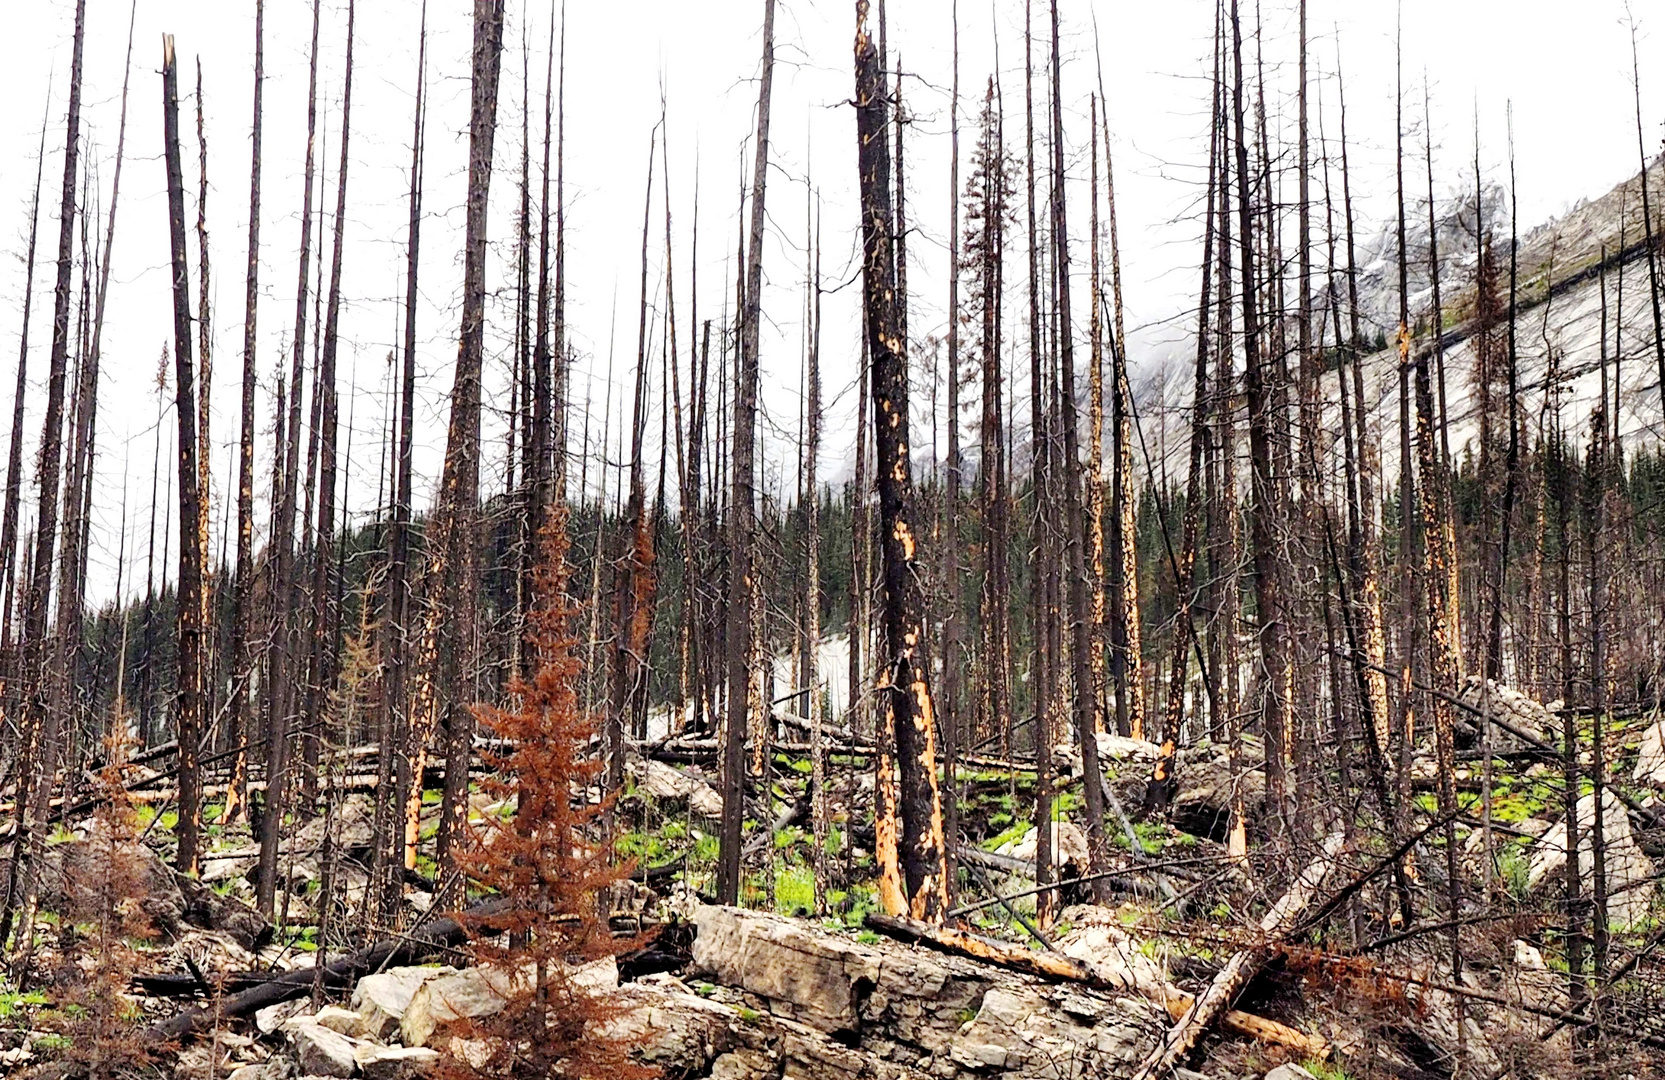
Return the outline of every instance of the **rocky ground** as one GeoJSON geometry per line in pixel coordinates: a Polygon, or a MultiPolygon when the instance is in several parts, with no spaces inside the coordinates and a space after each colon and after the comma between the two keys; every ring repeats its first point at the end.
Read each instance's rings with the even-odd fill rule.
{"type": "MultiPolygon", "coordinates": [[[[1185,1066],[1220,1080],[1392,1077],[1562,1076],[1573,1048],[1573,1029],[1557,1022],[1570,1005],[1553,917],[1567,859],[1555,768],[1532,748],[1552,736],[1560,717],[1527,697],[1475,683],[1463,693],[1507,726],[1493,788],[1494,837],[1507,880],[1466,938],[1462,984],[1449,986],[1448,936],[1433,926],[1399,940],[1384,923],[1380,844],[1346,842],[1336,808],[1312,807],[1312,833],[1337,840],[1309,906],[1346,893],[1330,910],[1371,947],[1342,949],[1294,919],[1268,930],[1285,881],[1256,846],[1245,861],[1228,856],[1225,829],[1234,792],[1255,820],[1264,779],[1206,742],[1180,750],[1177,786],[1165,814],[1133,822],[1155,748],[1106,735],[1101,744],[1116,816],[1111,899],[1094,905],[1086,885],[1072,885],[1044,943],[1029,932],[1035,832],[1022,821],[1025,778],[987,762],[962,774],[962,903],[988,902],[957,917],[958,937],[901,932],[873,915],[863,828],[871,778],[855,772],[835,792],[835,827],[848,832],[849,863],[837,869],[827,918],[807,917],[805,779],[786,754],[771,791],[776,857],[753,851],[744,909],[709,903],[709,835],[722,808],[696,744],[643,749],[618,817],[641,872],[611,898],[614,928],[649,942],[578,974],[628,1008],[615,1029],[669,1077],[774,1080],[790,1077],[1034,1077],[1046,1080],[1131,1076],[1172,1038],[1176,1023],[1241,952],[1254,966],[1228,1014],[1210,1020],[1185,1066]]],[[[282,845],[281,925],[271,926],[251,908],[254,853],[245,829],[217,833],[200,879],[170,869],[165,822],[132,843],[144,868],[141,904],[159,936],[141,945],[127,990],[137,1031],[160,1030],[184,1010],[201,1010],[190,1033],[162,1064],[178,1080],[418,1077],[442,1059],[481,1053],[450,1025],[502,1008],[505,978],[470,964],[459,934],[434,933],[428,894],[412,885],[405,936],[390,939],[362,926],[370,797],[349,792],[329,819],[331,846],[343,856],[330,909],[338,931],[323,951],[316,940],[324,818],[302,827],[282,845]],[[320,958],[332,965],[314,997],[314,973],[320,958]]],[[[1637,956],[1629,1011],[1607,1019],[1620,1033],[1644,1015],[1658,975],[1647,942],[1658,940],[1659,786],[1665,782],[1665,725],[1651,718],[1614,722],[1616,782],[1603,799],[1607,886],[1616,942],[1637,956]]],[[[50,1017],[60,1007],[51,975],[66,957],[85,966],[84,938],[52,916],[66,882],[87,873],[84,822],[57,835],[41,870],[43,912],[28,981],[0,986],[0,1075],[69,1076],[50,1017]]],[[[1479,763],[1458,765],[1469,816],[1459,833],[1465,872],[1480,880],[1479,763]]],[[[1053,834],[1064,877],[1086,870],[1086,839],[1067,813],[1053,834]]],[[[1597,799],[1583,796],[1578,866],[1587,886],[1595,875],[1587,839],[1597,799]]],[[[1617,1075],[1649,1075],[1655,1053],[1639,1035],[1617,1075]]],[[[1430,820],[1432,769],[1412,768],[1420,821],[1430,820]]],[[[1421,857],[1424,889],[1439,890],[1445,861],[1421,857]]],[[[1059,772],[1079,777],[1079,759],[1057,753],[1059,772]]]]}

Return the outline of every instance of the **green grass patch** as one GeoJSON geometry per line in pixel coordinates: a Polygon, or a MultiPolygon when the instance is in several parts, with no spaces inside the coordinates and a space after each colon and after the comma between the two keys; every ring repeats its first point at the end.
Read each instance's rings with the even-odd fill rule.
{"type": "Polygon", "coordinates": [[[37,991],[20,992],[15,989],[0,990],[0,1019],[10,1019],[27,1007],[45,1005],[48,1000],[43,992],[37,991]]]}

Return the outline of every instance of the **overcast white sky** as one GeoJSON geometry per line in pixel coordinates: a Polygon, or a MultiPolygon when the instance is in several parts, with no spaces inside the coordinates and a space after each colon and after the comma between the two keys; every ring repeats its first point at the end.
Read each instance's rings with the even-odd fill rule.
{"type": "MultiPolygon", "coordinates": [[[[696,172],[699,178],[698,317],[717,318],[731,293],[738,199],[753,129],[763,0],[632,0],[601,4],[571,3],[566,31],[569,323],[580,357],[575,397],[592,397],[598,430],[609,352],[617,385],[627,385],[635,359],[643,183],[650,136],[666,91],[680,347],[690,348],[690,262],[696,172]]],[[[159,67],[161,33],[176,34],[187,133],[196,60],[201,59],[209,159],[215,348],[213,394],[216,537],[225,520],[236,433],[246,251],[253,44],[253,0],[138,0],[128,134],[101,379],[93,596],[115,589],[124,498],[128,560],[144,557],[157,426],[156,364],[171,330],[159,67]]],[[[1408,0],[1403,9],[1407,114],[1420,125],[1423,70],[1432,84],[1436,166],[1442,185],[1469,185],[1477,110],[1483,167],[1503,180],[1506,102],[1513,102],[1521,220],[1534,224],[1608,188],[1638,167],[1624,4],[1408,0]]],[[[1063,80],[1073,233],[1085,234],[1087,101],[1102,72],[1116,161],[1127,311],[1136,360],[1159,353],[1194,291],[1199,225],[1191,216],[1204,163],[1212,0],[1144,4],[1062,0],[1063,80]]],[[[819,191],[827,288],[855,275],[855,136],[851,109],[853,6],[848,0],[779,0],[763,346],[765,433],[797,430],[807,182],[819,191]]],[[[418,0],[358,0],[340,362],[344,448],[351,439],[349,510],[362,517],[376,502],[390,351],[399,328],[418,0]]],[[[0,387],[14,383],[35,149],[46,114],[46,177],[30,356],[25,463],[33,461],[44,390],[74,0],[38,0],[7,11],[14,44],[0,80],[6,155],[0,174],[0,387]]],[[[456,347],[469,82],[470,6],[460,0],[434,0],[430,12],[430,103],[418,369],[419,503],[433,493],[456,347]]],[[[269,455],[273,381],[293,330],[311,3],[267,0],[260,329],[260,455],[269,455]]],[[[952,0],[897,0],[890,10],[889,41],[915,119],[909,143],[911,329],[916,338],[943,331],[946,294],[952,0]]],[[[1312,72],[1323,79],[1325,125],[1334,140],[1337,44],[1346,73],[1355,188],[1366,222],[1383,218],[1392,200],[1394,4],[1311,0],[1312,72]]],[[[500,484],[512,309],[513,216],[520,176],[523,39],[530,47],[535,171],[545,48],[554,15],[547,0],[510,0],[492,200],[487,428],[486,491],[500,484]]],[[[1022,0],[959,0],[962,146],[969,153],[981,91],[997,65],[1008,112],[1008,143],[1021,142],[1023,16],[1022,0]]],[[[83,144],[107,206],[116,139],[129,0],[88,0],[83,144]]],[[[823,344],[830,426],[822,475],[848,471],[858,337],[854,287],[825,297],[823,344]]],[[[322,205],[333,209],[347,0],[324,0],[320,68],[322,205]]],[[[1263,2],[1269,109],[1293,143],[1294,1],[1263,2]]],[[[1665,4],[1636,4],[1642,31],[1643,109],[1650,155],[1658,149],[1665,113],[1665,4]]],[[[663,182],[655,165],[649,281],[662,281],[663,182]]],[[[775,484],[794,484],[795,451],[777,442],[766,465],[775,484]]],[[[167,494],[173,417],[163,412],[161,493],[167,494]]],[[[270,459],[255,471],[263,536],[270,459]]],[[[1036,4],[1037,64],[1044,62],[1044,7],[1036,4]]],[[[187,187],[195,193],[195,138],[186,144],[187,187]]],[[[929,423],[916,408],[916,446],[929,440],[929,423]]],[[[122,591],[144,588],[129,572],[122,591]]]]}

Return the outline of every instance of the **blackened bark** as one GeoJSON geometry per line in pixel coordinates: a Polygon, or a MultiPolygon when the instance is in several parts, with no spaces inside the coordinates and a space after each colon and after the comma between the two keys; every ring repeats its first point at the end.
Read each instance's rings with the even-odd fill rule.
{"type": "MultiPolygon", "coordinates": [[[[468,178],[461,330],[442,483],[440,533],[448,549],[443,556],[443,590],[438,598],[446,613],[474,612],[477,510],[478,504],[488,199],[492,167],[505,6],[503,0],[474,0],[469,174],[468,178]]],[[[446,764],[438,842],[439,890],[435,900],[449,906],[460,903],[464,894],[455,856],[467,827],[467,781],[474,723],[463,680],[470,667],[472,629],[470,617],[445,619],[438,688],[445,696],[446,764]]]]}
{"type": "Polygon", "coordinates": [[[881,901],[888,911],[939,922],[946,911],[946,874],[932,696],[919,652],[923,633],[923,598],[916,563],[922,555],[914,525],[909,453],[907,360],[897,320],[897,289],[891,218],[887,104],[878,56],[866,25],[870,0],[856,0],[855,77],[864,258],[863,273],[866,337],[870,354],[884,579],[884,660],[877,674],[881,713],[879,785],[896,789],[899,822],[876,821],[881,901]]]}
{"type": "Polygon", "coordinates": [[[179,751],[178,868],[189,875],[197,872],[201,807],[200,742],[203,733],[202,700],[202,549],[196,524],[200,521],[196,403],[194,388],[193,349],[178,122],[177,75],[172,35],[163,35],[163,91],[164,147],[168,190],[174,322],[175,406],[178,429],[179,505],[181,522],[177,614],[178,680],[176,721],[179,751]]]}
{"type": "MultiPolygon", "coordinates": [[[[1108,856],[1104,827],[1104,803],[1096,735],[1097,708],[1091,658],[1095,647],[1084,550],[1085,534],[1071,315],[1061,89],[1060,33],[1057,0],[1051,3],[1052,72],[1052,150],[1053,154],[1052,231],[1060,361],[1065,494],[1066,557],[1068,562],[1075,728],[1083,756],[1084,788],[1090,874],[1102,868],[1108,856]]],[[[1100,878],[1094,882],[1095,895],[1102,901],[1108,899],[1108,882],[1100,878]]]]}
{"type": "Polygon", "coordinates": [[[396,824],[400,806],[408,799],[413,788],[409,748],[406,742],[408,698],[406,687],[410,661],[412,477],[414,411],[415,399],[416,315],[421,219],[423,157],[425,139],[426,5],[424,1],[419,34],[419,52],[411,150],[398,445],[396,451],[393,520],[389,538],[388,637],[385,664],[382,729],[383,751],[378,762],[378,784],[382,791],[398,791],[398,797],[378,799],[374,828],[376,839],[372,875],[383,911],[396,911],[401,880],[403,837],[396,824]]]}
{"type": "MultiPolygon", "coordinates": [[[[80,129],[81,80],[86,0],[77,0],[60,210],[58,255],[54,294],[54,320],[38,471],[38,491],[35,542],[24,601],[23,656],[18,676],[24,697],[21,715],[13,855],[4,910],[0,915],[0,942],[9,934],[16,905],[31,892],[29,864],[37,845],[34,829],[26,839],[24,833],[36,787],[52,783],[52,763],[41,759],[55,740],[48,728],[55,724],[56,713],[47,708],[49,645],[47,630],[57,532],[65,385],[67,375],[80,129]]],[[[26,933],[18,943],[26,951],[32,946],[26,933]]],[[[23,926],[31,926],[32,912],[25,910],[23,926]]]]}
{"type": "Polygon", "coordinates": [[[754,454],[758,376],[758,348],[762,279],[762,257],[774,52],[774,0],[765,0],[761,73],[752,188],[749,244],[743,266],[739,343],[735,375],[735,403],[731,468],[729,606],[726,633],[728,696],[727,722],[722,750],[723,815],[721,820],[717,892],[719,902],[733,904],[739,896],[743,818],[744,746],[749,724],[752,595],[754,590],[755,503],[754,454]]]}
{"type": "Polygon", "coordinates": [[[15,708],[19,689],[15,660],[11,654],[12,640],[13,595],[17,581],[18,530],[21,507],[23,430],[27,387],[29,328],[32,311],[39,219],[40,189],[44,164],[44,148],[47,117],[43,116],[40,142],[37,151],[37,172],[32,202],[26,260],[26,278],[20,335],[19,356],[9,441],[3,510],[0,514],[0,655],[0,673],[5,679],[4,702],[9,712],[15,708]]]}
{"type": "Polygon", "coordinates": [[[317,768],[325,735],[325,716],[334,686],[338,657],[338,592],[334,548],[338,423],[338,397],[336,383],[339,317],[349,159],[354,38],[356,6],[349,0],[339,159],[330,277],[317,383],[313,399],[321,404],[317,436],[320,452],[314,546],[311,626],[313,643],[305,713],[304,759],[308,767],[303,776],[303,807],[309,814],[317,794],[317,768]]]}
{"type": "Polygon", "coordinates": [[[260,216],[263,80],[264,0],[256,0],[255,45],[249,226],[248,231],[238,473],[236,578],[234,584],[230,655],[232,678],[228,738],[236,753],[233,757],[223,819],[228,821],[241,814],[246,804],[247,744],[250,729],[249,686],[254,670],[254,657],[250,647],[255,571],[253,556],[253,476],[255,427],[254,408],[257,374],[256,358],[259,287],[260,216]]]}
{"type": "Polygon", "coordinates": [[[1242,32],[1237,0],[1232,0],[1230,15],[1233,39],[1232,106],[1237,170],[1239,247],[1242,283],[1241,312],[1245,364],[1244,385],[1249,414],[1252,504],[1251,541],[1256,602],[1257,639],[1264,673],[1260,693],[1268,795],[1274,828],[1284,828],[1286,728],[1285,689],[1288,674],[1275,530],[1278,508],[1273,472],[1270,407],[1263,369],[1256,290],[1255,251],[1243,101],[1242,32]]]}
{"type": "Polygon", "coordinates": [[[274,914],[278,846],[286,804],[295,682],[295,673],[289,660],[294,650],[291,616],[298,605],[298,582],[294,550],[306,326],[306,306],[312,238],[312,211],[316,124],[316,85],[320,0],[314,0],[309,68],[308,129],[304,174],[296,305],[292,347],[287,426],[282,442],[282,492],[273,534],[275,551],[272,579],[274,594],[272,643],[267,662],[267,683],[272,687],[267,714],[266,783],[257,875],[256,908],[269,920],[274,914]]]}

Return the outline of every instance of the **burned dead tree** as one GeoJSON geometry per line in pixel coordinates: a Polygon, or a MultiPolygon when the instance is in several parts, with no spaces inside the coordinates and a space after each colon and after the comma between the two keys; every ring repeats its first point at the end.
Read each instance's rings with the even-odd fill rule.
{"type": "Polygon", "coordinates": [[[877,853],[880,869],[879,894],[885,910],[935,923],[946,914],[947,884],[933,701],[920,646],[924,630],[924,600],[916,563],[925,561],[915,527],[909,446],[907,357],[897,321],[897,289],[892,230],[888,107],[878,53],[867,26],[870,0],[856,0],[855,79],[862,221],[865,336],[870,357],[883,572],[883,655],[876,666],[879,703],[877,853]]]}

